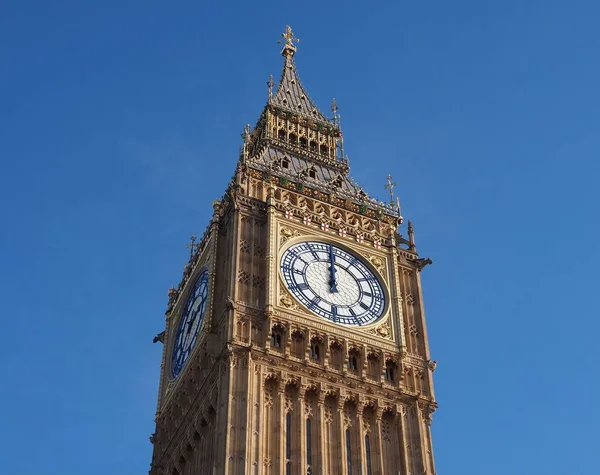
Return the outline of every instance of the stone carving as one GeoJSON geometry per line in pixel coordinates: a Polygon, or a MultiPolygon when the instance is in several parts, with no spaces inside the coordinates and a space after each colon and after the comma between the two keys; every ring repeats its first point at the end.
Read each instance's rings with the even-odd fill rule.
{"type": "Polygon", "coordinates": [[[282,306],[289,309],[296,309],[300,308],[298,306],[287,291],[283,285],[280,285],[280,296],[279,301],[282,306]]]}
{"type": "Polygon", "coordinates": [[[240,251],[240,252],[245,253],[249,253],[250,245],[248,241],[244,239],[242,240],[241,240],[239,245],[240,251]]]}
{"type": "Polygon", "coordinates": [[[384,261],[380,257],[374,256],[369,256],[369,260],[377,270],[382,274],[385,268],[384,265],[384,261]]]}
{"type": "Polygon", "coordinates": [[[296,306],[295,305],[293,301],[287,292],[283,292],[280,298],[280,301],[281,305],[287,308],[293,308],[296,306]]]}
{"type": "Polygon", "coordinates": [[[290,239],[294,237],[300,236],[301,234],[299,231],[285,227],[280,228],[280,245],[282,245],[290,239]]]}
{"type": "Polygon", "coordinates": [[[177,299],[179,294],[178,290],[174,288],[170,288],[168,292],[168,302],[167,311],[170,311],[173,307],[177,299]]]}
{"type": "Polygon", "coordinates": [[[333,420],[333,414],[330,406],[329,405],[325,405],[324,410],[324,420],[326,424],[331,424],[333,420]]]}
{"type": "Polygon", "coordinates": [[[393,337],[392,336],[391,326],[390,328],[389,320],[387,320],[379,326],[375,328],[368,330],[368,333],[376,335],[383,338],[390,339],[390,341],[393,337]]]}
{"type": "Polygon", "coordinates": [[[265,247],[264,246],[256,245],[254,246],[253,255],[256,257],[265,257],[266,251],[265,247]]]}
{"type": "Polygon", "coordinates": [[[314,412],[314,406],[313,401],[309,398],[310,399],[305,399],[304,403],[304,407],[305,415],[308,418],[312,417],[314,412]]]}
{"type": "Polygon", "coordinates": [[[418,271],[420,271],[425,267],[428,265],[434,264],[433,263],[432,259],[428,258],[420,258],[413,261],[415,264],[418,271]]]}
{"type": "Polygon", "coordinates": [[[164,344],[165,331],[162,331],[162,332],[156,335],[153,339],[153,343],[155,343],[159,342],[164,344]]]}

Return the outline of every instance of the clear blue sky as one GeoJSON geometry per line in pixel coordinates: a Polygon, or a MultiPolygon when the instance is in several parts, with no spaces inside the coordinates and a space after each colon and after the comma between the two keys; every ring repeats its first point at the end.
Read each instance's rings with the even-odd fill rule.
{"type": "Polygon", "coordinates": [[[178,283],[188,251],[184,247],[191,234],[201,235],[209,219],[212,200],[220,196],[233,172],[244,124],[254,124],[265,102],[269,73],[279,78],[282,62],[276,42],[288,23],[301,39],[296,59],[304,85],[325,112],[336,96],[353,176],[373,195],[385,199],[384,178],[390,172],[398,183],[405,216],[414,221],[419,252],[436,262],[422,274],[433,357],[439,364],[434,377],[440,406],[434,417],[434,448],[439,475],[587,475],[599,472],[597,457],[600,424],[599,269],[600,5],[596,0],[415,1],[361,2],[253,2],[57,1],[53,2],[5,0],[0,3],[0,269],[2,343],[0,353],[0,475],[130,475],[146,473],[149,467],[161,349],[151,338],[162,329],[168,288],[178,283]]]}

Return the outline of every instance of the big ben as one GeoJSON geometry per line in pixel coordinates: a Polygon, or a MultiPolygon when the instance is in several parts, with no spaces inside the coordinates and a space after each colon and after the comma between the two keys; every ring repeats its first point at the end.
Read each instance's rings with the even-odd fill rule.
{"type": "Polygon", "coordinates": [[[192,254],[179,286],[170,290],[164,330],[157,338],[164,344],[150,475],[244,474],[269,475],[435,475],[430,425],[436,406],[432,377],[436,363],[430,359],[420,273],[432,260],[418,256],[412,223],[404,223],[393,194],[395,184],[388,175],[389,201],[374,200],[350,175],[335,100],[331,108],[333,118],[327,118],[312,101],[299,78],[294,58],[298,43],[289,26],[282,35],[283,70],[278,85],[269,79],[267,103],[254,127],[246,126],[235,171],[222,198],[213,203],[213,216],[199,242],[192,241],[192,254]]]}

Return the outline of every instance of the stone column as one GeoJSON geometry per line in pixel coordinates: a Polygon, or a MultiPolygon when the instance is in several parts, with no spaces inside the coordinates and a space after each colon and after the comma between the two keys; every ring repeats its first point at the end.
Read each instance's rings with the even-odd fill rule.
{"type": "Polygon", "coordinates": [[[328,475],[327,462],[328,447],[327,446],[327,430],[325,418],[325,410],[324,405],[325,395],[323,391],[321,390],[318,395],[317,407],[316,409],[318,416],[317,423],[313,429],[313,434],[316,433],[319,449],[320,449],[318,454],[313,454],[313,466],[315,465],[316,460],[316,467],[313,467],[313,471],[314,474],[321,473],[324,475],[328,475]],[[315,468],[320,469],[318,472],[315,468]]]}
{"type": "Polygon", "coordinates": [[[294,432],[298,433],[300,438],[299,443],[295,446],[298,450],[297,454],[299,471],[300,474],[306,474],[307,467],[306,458],[307,449],[306,442],[306,426],[305,403],[306,386],[301,385],[298,389],[298,399],[296,403],[296,407],[298,411],[298,415],[297,419],[300,426],[297,432],[294,429],[294,432]]]}
{"type": "Polygon", "coordinates": [[[423,403],[419,403],[420,413],[419,421],[421,445],[423,457],[423,463],[426,474],[431,475],[435,473],[431,436],[431,432],[430,423],[431,425],[433,411],[436,407],[424,402],[423,403]]]}
{"type": "Polygon", "coordinates": [[[342,396],[340,395],[337,402],[337,420],[335,421],[338,425],[340,429],[338,445],[340,446],[340,462],[341,474],[348,474],[347,454],[346,445],[346,425],[344,419],[344,414],[343,410],[345,402],[342,396]]]}
{"type": "Polygon", "coordinates": [[[270,429],[280,436],[276,442],[277,448],[277,456],[275,458],[274,463],[278,468],[277,474],[285,474],[285,466],[286,460],[285,453],[286,433],[285,418],[286,414],[285,399],[285,386],[283,381],[280,381],[277,397],[278,403],[278,421],[276,421],[275,426],[270,429]]]}
{"type": "MultiPolygon", "coordinates": [[[[277,280],[271,278],[275,272],[275,257],[277,253],[277,247],[279,243],[277,234],[276,233],[276,221],[275,216],[276,210],[274,204],[275,201],[274,194],[275,189],[270,185],[267,191],[267,230],[268,236],[267,241],[268,243],[266,256],[267,266],[266,293],[266,303],[265,308],[266,312],[270,314],[273,309],[273,305],[275,300],[277,280]]],[[[269,335],[270,333],[270,326],[269,328],[269,335]]]]}
{"type": "Polygon", "coordinates": [[[356,431],[358,440],[357,442],[358,457],[355,459],[359,461],[356,472],[358,475],[362,475],[366,473],[366,457],[365,440],[364,436],[366,431],[365,430],[363,416],[363,405],[357,403],[356,425],[357,425],[356,431]]]}
{"type": "Polygon", "coordinates": [[[409,473],[410,467],[408,457],[408,446],[411,442],[410,443],[409,435],[407,429],[407,410],[406,406],[400,405],[398,409],[399,427],[399,433],[401,449],[400,455],[401,457],[401,465],[404,473],[409,473]]]}
{"type": "Polygon", "coordinates": [[[382,418],[383,412],[382,408],[379,403],[375,413],[375,431],[374,444],[372,444],[372,460],[374,469],[374,473],[384,475],[383,445],[382,428],[382,418]]]}

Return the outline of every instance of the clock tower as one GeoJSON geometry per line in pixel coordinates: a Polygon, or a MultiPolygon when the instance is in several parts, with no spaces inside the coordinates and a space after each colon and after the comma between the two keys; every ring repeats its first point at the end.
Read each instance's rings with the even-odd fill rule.
{"type": "Polygon", "coordinates": [[[420,278],[420,271],[432,261],[418,256],[412,226],[408,221],[406,238],[402,237],[400,207],[394,199],[392,178],[388,176],[389,203],[375,200],[350,177],[335,100],[332,107],[333,119],[328,119],[311,100],[299,78],[294,59],[297,40],[288,26],[282,37],[283,70],[276,91],[272,77],[268,83],[268,101],[254,128],[246,127],[236,170],[222,198],[213,203],[213,216],[201,240],[191,242],[191,257],[178,288],[170,290],[164,331],[154,339],[164,344],[150,475],[254,474],[259,475],[435,475],[430,425],[436,405],[431,377],[436,365],[430,358],[420,278]]]}

